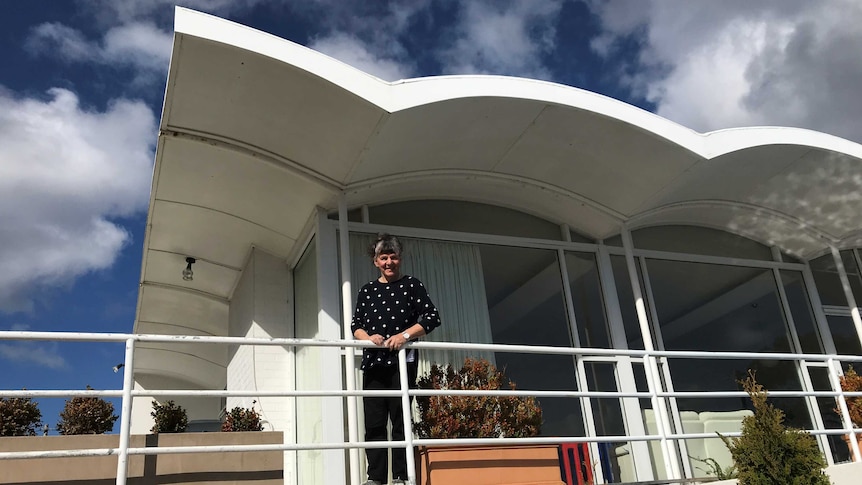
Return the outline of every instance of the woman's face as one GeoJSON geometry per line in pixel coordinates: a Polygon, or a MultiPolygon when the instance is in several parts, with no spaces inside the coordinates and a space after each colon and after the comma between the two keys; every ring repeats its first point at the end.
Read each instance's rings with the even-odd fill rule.
{"type": "Polygon", "coordinates": [[[381,275],[385,280],[390,281],[397,280],[400,276],[400,266],[401,262],[400,255],[392,253],[384,253],[374,257],[374,264],[380,271],[381,275]]]}

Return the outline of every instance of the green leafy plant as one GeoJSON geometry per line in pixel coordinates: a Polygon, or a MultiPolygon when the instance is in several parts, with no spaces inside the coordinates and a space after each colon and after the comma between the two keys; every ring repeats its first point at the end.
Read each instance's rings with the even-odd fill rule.
{"type": "Polygon", "coordinates": [[[727,480],[736,478],[737,474],[735,466],[731,465],[723,468],[715,459],[709,457],[705,458],[701,458],[692,456],[688,456],[692,459],[705,465],[707,468],[702,468],[698,467],[698,469],[705,471],[708,475],[715,476],[717,480],[727,480]]]}
{"type": "Polygon", "coordinates": [[[38,408],[38,405],[29,398],[16,398],[0,398],[0,436],[35,436],[37,428],[41,426],[41,412],[38,408]]]}
{"type": "MultiPolygon", "coordinates": [[[[420,437],[441,438],[531,437],[539,434],[542,422],[542,411],[535,398],[519,396],[425,396],[416,398],[421,419],[414,425],[414,429],[420,437]]],[[[485,390],[516,389],[515,383],[505,378],[504,374],[486,360],[467,358],[460,369],[456,370],[449,366],[433,365],[428,373],[417,380],[418,389],[453,390],[485,390]]]]}
{"type": "MultiPolygon", "coordinates": [[[[83,397],[79,396],[67,400],[63,410],[60,414],[60,420],[57,425],[58,432],[63,435],[103,434],[112,430],[118,416],[114,414],[114,407],[112,403],[97,397],[83,397]]],[[[87,390],[93,390],[88,384],[87,390]]]]}
{"type": "Polygon", "coordinates": [[[221,427],[221,431],[226,432],[257,431],[261,431],[263,427],[260,415],[252,408],[243,408],[237,406],[226,413],[221,427]]]}
{"type": "Polygon", "coordinates": [[[178,405],[171,399],[163,404],[153,401],[152,405],[154,410],[151,413],[155,423],[151,430],[153,434],[164,433],[180,433],[185,432],[188,422],[187,413],[185,409],[178,405]]]}
{"type": "MultiPolygon", "coordinates": [[[[840,377],[840,385],[843,392],[858,392],[862,391],[862,377],[850,366],[848,370],[844,375],[840,377]]],[[[851,421],[854,427],[858,428],[862,428],[862,397],[852,396],[854,397],[845,397],[851,421]]],[[[840,409],[836,405],[835,412],[841,415],[840,409]]]]}
{"type": "Polygon", "coordinates": [[[803,430],[789,428],[784,425],[784,413],[767,402],[767,394],[763,386],[757,383],[753,372],[749,371],[748,377],[740,382],[752,401],[754,408],[754,415],[745,417],[742,423],[742,435],[737,438],[729,438],[719,435],[729,449],[738,472],[739,485],[830,485],[829,480],[823,472],[826,462],[819,449],[813,436],[803,430]]]}

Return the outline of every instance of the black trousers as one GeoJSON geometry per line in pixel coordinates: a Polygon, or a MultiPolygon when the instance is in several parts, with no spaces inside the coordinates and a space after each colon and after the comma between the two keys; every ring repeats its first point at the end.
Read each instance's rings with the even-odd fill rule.
{"type": "MultiPolygon", "coordinates": [[[[387,422],[391,421],[392,441],[401,441],[405,439],[401,396],[397,397],[366,397],[364,399],[365,441],[387,441],[387,422]]],[[[399,372],[397,366],[374,368],[364,371],[363,384],[363,390],[400,390],[399,372]]],[[[388,454],[390,449],[382,448],[366,450],[368,465],[368,479],[388,483],[388,454]]],[[[404,447],[391,449],[392,461],[393,478],[407,480],[406,456],[404,447]]],[[[417,363],[407,363],[408,383],[409,388],[414,389],[417,375],[417,363]]]]}

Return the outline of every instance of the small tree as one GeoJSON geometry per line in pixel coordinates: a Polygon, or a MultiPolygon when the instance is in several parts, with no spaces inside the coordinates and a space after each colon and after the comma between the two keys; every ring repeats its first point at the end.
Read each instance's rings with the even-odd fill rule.
{"type": "Polygon", "coordinates": [[[0,398],[0,436],[35,436],[37,428],[41,426],[41,412],[38,408],[38,405],[29,398],[16,398],[0,398]]]}
{"type": "MultiPolygon", "coordinates": [[[[542,411],[535,398],[518,396],[426,396],[416,398],[421,420],[413,425],[420,437],[445,438],[531,437],[539,434],[542,422],[542,411]]],[[[418,380],[417,384],[420,389],[475,390],[516,389],[515,383],[505,378],[502,372],[485,360],[468,358],[457,372],[451,366],[443,367],[434,364],[429,373],[418,380]]]]}
{"type": "MultiPolygon", "coordinates": [[[[103,434],[112,430],[118,416],[113,414],[114,410],[113,404],[101,398],[95,397],[86,397],[78,396],[66,401],[64,409],[60,414],[60,420],[57,425],[58,432],[63,435],[103,434]]],[[[93,390],[88,384],[86,390],[93,390]]]]}
{"type": "Polygon", "coordinates": [[[150,415],[154,418],[154,425],[150,431],[155,434],[162,433],[180,433],[185,432],[188,422],[187,413],[185,409],[178,405],[171,399],[163,404],[153,401],[152,404],[153,410],[150,415]]]}
{"type": "Polygon", "coordinates": [[[252,408],[247,409],[237,406],[227,412],[221,427],[221,431],[226,432],[257,431],[262,431],[263,427],[260,415],[252,408]]]}
{"type": "Polygon", "coordinates": [[[737,438],[729,438],[719,435],[730,451],[738,472],[739,485],[831,485],[823,470],[826,464],[813,436],[802,430],[788,428],[783,424],[784,413],[767,402],[767,394],[763,386],[757,383],[753,372],[749,370],[749,376],[740,382],[752,401],[754,408],[754,415],[745,417],[742,424],[742,435],[737,438]]]}

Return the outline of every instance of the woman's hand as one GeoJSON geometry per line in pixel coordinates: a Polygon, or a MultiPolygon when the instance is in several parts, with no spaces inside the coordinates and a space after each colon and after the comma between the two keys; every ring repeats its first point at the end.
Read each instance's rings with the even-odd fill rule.
{"type": "Polygon", "coordinates": [[[402,332],[392,336],[383,343],[386,347],[392,351],[398,351],[408,340],[404,338],[402,332]]]}
{"type": "Polygon", "coordinates": [[[385,340],[383,336],[379,334],[373,334],[375,335],[370,335],[368,339],[372,342],[377,346],[383,346],[385,342],[385,340]]]}

